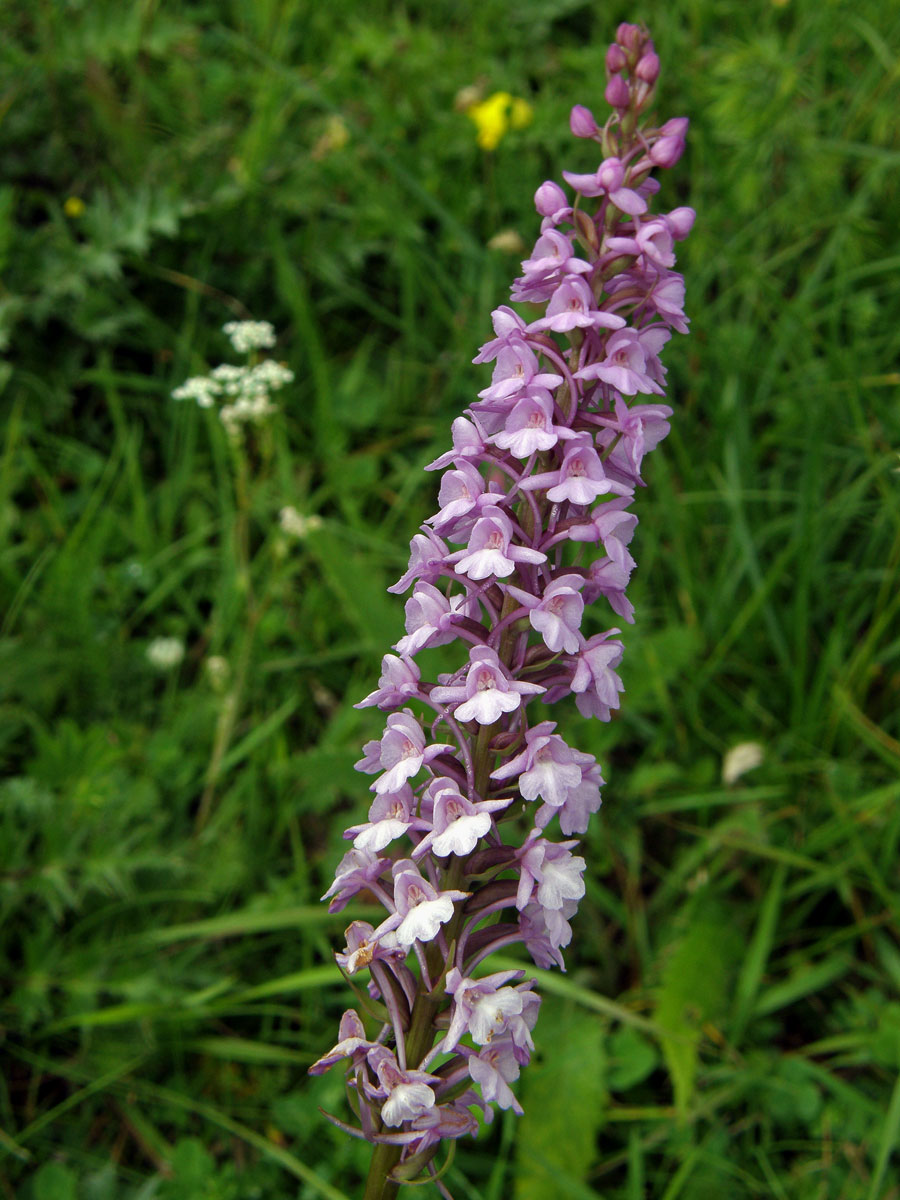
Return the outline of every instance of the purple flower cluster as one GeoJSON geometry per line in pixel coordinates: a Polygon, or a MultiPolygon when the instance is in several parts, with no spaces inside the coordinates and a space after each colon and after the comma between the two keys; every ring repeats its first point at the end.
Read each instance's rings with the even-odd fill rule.
{"type": "MultiPolygon", "coordinates": [[[[635,563],[628,549],[638,519],[630,510],[645,456],[669,431],[660,353],[674,330],[686,332],[683,278],[674,271],[674,245],[692,229],[691,208],[651,215],[655,168],[673,166],[682,154],[687,118],[656,126],[641,119],[651,100],[660,63],[645,29],[623,23],[606,56],[610,116],[601,128],[584,106],[571,110],[572,133],[599,144],[603,161],[590,173],[562,172],[575,197],[548,181],[535,193],[541,233],[511,292],[512,301],[541,307],[525,316],[505,304],[493,312],[494,335],[473,361],[493,364],[491,382],[452,427],[452,448],[428,466],[442,471],[437,510],[413,539],[408,569],[391,591],[406,592],[406,634],[383,660],[378,687],[359,704],[389,712],[382,737],[367,743],[356,769],[374,776],[368,820],[347,830],[351,844],[326,895],[334,912],[365,892],[387,910],[379,926],[353,921],[338,961],[348,976],[369,969],[366,1008],[382,1025],[371,1041],[356,1010],[345,1012],[337,1045],[310,1069],[316,1074],[344,1061],[361,1135],[384,1148],[377,1170],[396,1179],[428,1166],[439,1142],[476,1132],[475,1107],[490,1121],[493,1106],[521,1111],[510,1085],[529,1060],[539,1000],[523,970],[478,975],[483,960],[502,947],[522,942],[536,965],[562,967],[586,867],[569,835],[583,834],[601,802],[602,775],[595,758],[568,745],[552,720],[530,718],[531,703],[553,704],[572,693],[581,714],[607,720],[620,701],[618,627],[588,636],[582,630],[585,609],[603,596],[621,622],[634,620],[626,589],[635,563]],[[459,666],[433,681],[424,679],[417,656],[453,642],[459,644],[459,666]],[[592,562],[581,560],[590,543],[599,549],[592,562]]],[[[366,1197],[393,1194],[372,1181],[366,1197]]]]}

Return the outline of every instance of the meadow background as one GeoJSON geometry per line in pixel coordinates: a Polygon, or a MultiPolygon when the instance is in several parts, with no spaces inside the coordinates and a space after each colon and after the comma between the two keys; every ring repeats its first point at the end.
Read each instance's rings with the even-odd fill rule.
{"type": "Polygon", "coordinates": [[[347,921],[318,903],[369,793],[352,765],[380,717],[350,707],[375,684],[381,656],[402,631],[402,603],[383,591],[403,570],[410,536],[434,506],[435,479],[420,468],[449,445],[449,425],[487,378],[471,361],[537,230],[531,196],[541,180],[593,164],[593,148],[568,135],[570,105],[602,106],[604,49],[620,19],[647,21],[663,61],[658,113],[691,116],[688,154],[664,180],[663,205],[693,204],[699,217],[681,256],[693,331],[667,348],[674,430],[652,462],[635,543],[637,624],[625,630],[623,710],[608,727],[562,715],[566,730],[605,764],[605,804],[586,839],[589,880],[565,974],[546,977],[538,1058],[517,1087],[526,1111],[462,1146],[446,1180],[459,1200],[710,1200],[886,1200],[900,1195],[900,473],[900,133],[900,19],[883,0],[648,0],[640,7],[576,0],[311,4],[308,0],[47,0],[25,5],[1,0],[0,447],[0,1196],[25,1200],[268,1200],[354,1197],[368,1150],[330,1127],[316,1109],[344,1110],[340,1077],[309,1080],[304,1069],[330,1045],[349,995],[329,957],[347,921]],[[296,375],[267,434],[252,442],[241,478],[215,414],[169,398],[174,386],[233,356],[220,326],[245,315],[274,322],[278,356],[296,375]],[[466,87],[527,98],[534,120],[486,153],[454,98],[466,87]],[[763,747],[763,763],[730,784],[722,781],[723,756],[748,740],[763,747]],[[166,671],[146,651],[161,636],[184,642],[184,659],[166,671]],[[298,539],[278,524],[285,505],[322,522],[298,539]]]}

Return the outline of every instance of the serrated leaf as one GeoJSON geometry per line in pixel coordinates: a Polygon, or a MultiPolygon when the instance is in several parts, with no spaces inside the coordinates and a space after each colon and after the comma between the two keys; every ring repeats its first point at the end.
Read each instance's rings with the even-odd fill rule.
{"type": "Polygon", "coordinates": [[[540,1056],[524,1071],[519,1093],[524,1112],[518,1126],[515,1200],[543,1200],[552,1195],[578,1196],[593,1194],[583,1183],[595,1158],[596,1133],[603,1123],[607,1096],[607,1074],[602,1025],[597,1018],[580,1012],[570,1003],[544,997],[538,1028],[540,1056]]]}
{"type": "Polygon", "coordinates": [[[663,1039],[663,1052],[673,1085],[675,1105],[681,1115],[686,1116],[693,1095],[697,1066],[698,1047],[703,1024],[722,1015],[726,1005],[731,967],[739,950],[739,938],[725,910],[710,908],[699,912],[692,905],[694,913],[687,931],[670,951],[663,965],[661,986],[657,994],[655,1015],[657,1022],[668,1034],[663,1039]]]}

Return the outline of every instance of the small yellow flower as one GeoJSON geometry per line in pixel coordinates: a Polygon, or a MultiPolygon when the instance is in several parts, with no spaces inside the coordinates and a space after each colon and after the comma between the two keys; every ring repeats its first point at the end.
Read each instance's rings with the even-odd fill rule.
{"type": "Polygon", "coordinates": [[[470,107],[467,111],[470,118],[476,125],[478,145],[484,150],[491,151],[495,149],[509,128],[521,129],[530,122],[532,115],[531,106],[524,99],[512,97],[509,93],[501,91],[493,94],[485,100],[470,107]]]}
{"type": "Polygon", "coordinates": [[[85,204],[80,197],[72,195],[66,198],[63,206],[65,215],[73,219],[81,217],[85,211],[85,204]]]}

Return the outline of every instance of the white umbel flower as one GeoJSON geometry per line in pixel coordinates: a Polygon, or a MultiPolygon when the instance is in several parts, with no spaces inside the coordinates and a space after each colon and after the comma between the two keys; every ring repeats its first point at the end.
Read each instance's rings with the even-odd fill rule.
{"type": "Polygon", "coordinates": [[[179,666],[185,656],[185,646],[183,641],[176,637],[159,637],[152,640],[146,648],[146,656],[151,665],[161,671],[169,671],[179,666]]]}
{"type": "Polygon", "coordinates": [[[316,514],[308,516],[303,515],[294,506],[284,506],[279,513],[279,523],[282,531],[292,538],[303,539],[308,533],[322,528],[322,518],[316,514]]]}
{"type": "Polygon", "coordinates": [[[229,338],[235,350],[239,353],[247,353],[255,349],[271,348],[275,343],[275,332],[273,327],[268,321],[257,321],[248,320],[228,322],[223,327],[223,331],[229,338]]]}
{"type": "Polygon", "coordinates": [[[222,386],[215,378],[208,376],[200,376],[190,378],[172,392],[172,397],[177,400],[194,399],[200,408],[209,408],[214,406],[216,396],[222,393],[222,386]]]}

